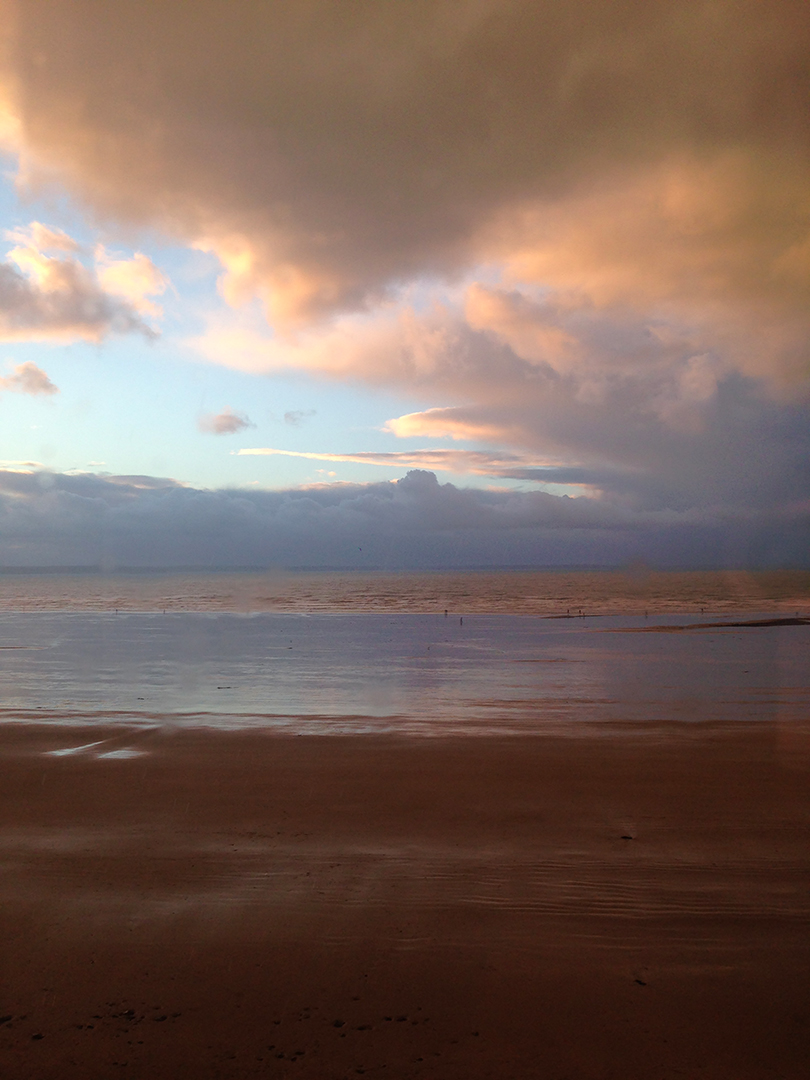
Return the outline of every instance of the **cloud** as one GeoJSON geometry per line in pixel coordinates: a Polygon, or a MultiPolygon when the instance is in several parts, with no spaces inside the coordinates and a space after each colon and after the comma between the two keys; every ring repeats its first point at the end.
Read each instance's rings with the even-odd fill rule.
{"type": "Polygon", "coordinates": [[[265,448],[244,448],[234,452],[239,456],[282,456],[321,461],[374,465],[398,468],[433,469],[505,478],[512,477],[517,471],[521,478],[540,480],[548,476],[548,483],[590,483],[585,477],[586,470],[561,469],[525,456],[502,453],[449,449],[426,449],[410,451],[338,453],[305,452],[263,447],[265,448]],[[578,479],[560,480],[563,475],[570,478],[576,475],[578,479]]]}
{"type": "MultiPolygon", "coordinates": [[[[102,5],[86,0],[27,0],[15,5],[0,69],[4,138],[18,150],[22,190],[67,189],[111,228],[154,230],[217,255],[223,267],[220,291],[228,311],[191,345],[206,360],[258,374],[293,371],[403,391],[417,404],[388,426],[400,437],[443,437],[505,447],[530,471],[535,460],[600,476],[604,493],[640,512],[782,508],[807,497],[810,390],[810,112],[810,27],[805,3],[576,0],[417,0],[405,5],[360,0],[337,11],[331,0],[283,4],[199,0],[190,19],[185,5],[102,5]]],[[[82,270],[78,253],[52,230],[21,245],[23,262],[0,271],[0,333],[97,338],[116,329],[141,329],[161,284],[138,258],[82,270]]]]}
{"type": "Polygon", "coordinates": [[[18,365],[14,368],[12,374],[8,376],[0,376],[0,391],[9,391],[22,393],[30,395],[51,395],[58,393],[58,389],[51,381],[47,374],[32,362],[28,361],[18,365]]]}
{"type": "Polygon", "coordinates": [[[432,408],[422,412],[406,414],[389,420],[384,429],[401,438],[425,436],[440,438],[448,437],[459,440],[497,440],[503,437],[503,431],[499,426],[487,423],[483,419],[477,423],[460,417],[453,408],[432,408]]]}
{"type": "Polygon", "coordinates": [[[307,410],[293,410],[284,412],[284,422],[289,425],[294,426],[300,426],[308,419],[316,414],[316,410],[311,409],[307,410]]]}
{"type": "MultiPolygon", "coordinates": [[[[470,474],[502,479],[524,480],[544,485],[588,488],[597,491],[628,488],[641,478],[633,475],[633,471],[601,467],[570,466],[538,461],[535,457],[498,452],[451,449],[423,449],[414,451],[330,453],[293,451],[271,448],[244,448],[234,452],[239,456],[283,456],[320,461],[382,466],[400,469],[431,470],[436,469],[457,474],[470,474]]],[[[644,477],[644,482],[649,483],[649,477],[644,477]]],[[[315,470],[322,474],[326,470],[315,470]]]]}
{"type": "Polygon", "coordinates": [[[153,318],[159,317],[162,313],[160,308],[149,297],[161,294],[169,282],[144,253],[138,252],[130,259],[113,259],[100,244],[96,252],[96,269],[98,281],[102,289],[129,302],[136,311],[153,318]]]}
{"type": "Polygon", "coordinates": [[[76,253],[81,251],[81,245],[62,230],[56,227],[48,226],[34,220],[27,229],[19,228],[8,232],[6,237],[21,245],[22,250],[29,247],[36,252],[42,252],[51,250],[76,253]]]}
{"type": "Polygon", "coordinates": [[[394,483],[324,484],[283,491],[240,489],[205,491],[162,478],[16,471],[0,471],[0,565],[207,566],[345,566],[418,567],[503,565],[621,564],[640,557],[655,565],[809,565],[810,501],[773,514],[710,508],[699,511],[640,511],[601,499],[560,497],[548,493],[467,489],[437,482],[434,473],[415,469],[394,483]]]}
{"type": "Polygon", "coordinates": [[[198,428],[203,432],[218,435],[234,434],[247,428],[254,426],[246,415],[234,412],[227,407],[218,414],[207,414],[200,417],[198,421],[198,428]]]}
{"type": "Polygon", "coordinates": [[[456,402],[389,419],[387,429],[400,437],[449,438],[504,448],[486,453],[516,455],[522,468],[538,463],[592,470],[618,495],[646,505],[682,509],[695,505],[774,505],[807,495],[810,417],[802,396],[773,394],[769,383],[739,370],[686,326],[646,317],[617,305],[607,308],[568,303],[565,296],[550,291],[483,286],[479,282],[421,311],[401,305],[364,316],[344,316],[328,328],[316,328],[288,343],[254,334],[244,354],[230,347],[221,354],[231,365],[250,370],[284,370],[284,363],[330,377],[361,378],[377,386],[400,387],[428,399],[456,402]]]}
{"type": "Polygon", "coordinates": [[[208,0],[195,4],[193,27],[183,6],[156,5],[132,12],[124,4],[99,8],[89,0],[26,0],[14,7],[5,59],[10,130],[22,152],[24,184],[58,178],[109,218],[153,224],[218,253],[228,273],[223,289],[233,302],[258,292],[275,324],[289,324],[376,299],[394,282],[457,271],[482,260],[516,260],[547,275],[584,270],[587,281],[605,280],[601,270],[624,265],[655,294],[686,301],[709,281],[713,297],[773,296],[781,273],[795,312],[806,295],[807,50],[810,31],[801,0],[725,5],[683,0],[675,15],[668,0],[633,5],[573,0],[564,9],[549,0],[448,0],[400,5],[361,0],[336,16],[330,0],[284,5],[208,0]],[[581,243],[570,256],[564,247],[587,204],[596,233],[586,267],[581,243]],[[657,241],[676,240],[669,255],[657,241]]]}
{"type": "Polygon", "coordinates": [[[110,261],[99,248],[95,267],[87,267],[79,259],[80,245],[62,231],[34,222],[26,229],[17,229],[6,235],[16,244],[8,253],[6,263],[0,263],[0,341],[100,341],[110,335],[137,332],[149,337],[156,337],[155,329],[144,321],[142,314],[156,315],[159,311],[145,299],[145,293],[159,291],[163,288],[162,278],[145,256],[138,254],[131,260],[110,261]]]}
{"type": "Polygon", "coordinates": [[[616,307],[643,313],[663,324],[688,325],[705,349],[714,348],[741,371],[807,392],[810,364],[806,343],[810,326],[810,215],[807,202],[808,161],[770,160],[750,149],[724,148],[707,158],[675,155],[659,163],[611,178],[552,206],[533,206],[505,211],[499,223],[490,225],[494,244],[500,249],[507,280],[551,286],[569,305],[607,310],[616,307]]]}

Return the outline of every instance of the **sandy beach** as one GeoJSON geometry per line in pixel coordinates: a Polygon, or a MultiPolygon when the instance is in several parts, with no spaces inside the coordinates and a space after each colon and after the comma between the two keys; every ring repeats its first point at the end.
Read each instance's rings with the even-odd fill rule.
{"type": "Polygon", "coordinates": [[[496,738],[303,737],[251,732],[143,731],[19,724],[2,726],[2,874],[0,1074],[12,1080],[74,1080],[118,1076],[168,1078],[306,1077],[555,1078],[645,1080],[688,1076],[740,1080],[805,1077],[810,1046],[807,828],[810,811],[810,733],[799,724],[590,726],[587,735],[496,738]],[[142,756],[115,756],[115,746],[135,739],[142,756]],[[102,747],[71,754],[51,753],[93,743],[102,747]]]}

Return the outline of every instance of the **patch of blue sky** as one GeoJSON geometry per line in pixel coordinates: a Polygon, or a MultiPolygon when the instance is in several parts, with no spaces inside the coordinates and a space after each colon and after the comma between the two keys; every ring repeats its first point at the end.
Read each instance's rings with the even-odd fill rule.
{"type": "MultiPolygon", "coordinates": [[[[272,446],[293,450],[340,453],[389,448],[394,438],[378,429],[403,403],[392,395],[364,392],[342,384],[329,384],[302,377],[252,375],[203,363],[193,363],[178,354],[171,341],[160,339],[153,343],[135,338],[124,338],[98,346],[82,343],[65,346],[14,343],[3,350],[6,368],[29,359],[45,370],[60,391],[58,395],[30,397],[10,393],[0,394],[1,458],[38,461],[54,471],[73,469],[166,476],[205,487],[259,482],[271,488],[308,481],[313,463],[282,458],[252,460],[233,456],[229,451],[245,446],[272,446]],[[217,436],[199,431],[198,422],[203,415],[220,413],[225,408],[248,417],[253,426],[231,435],[217,436]]],[[[344,468],[340,469],[342,479],[359,478],[344,468]]]]}

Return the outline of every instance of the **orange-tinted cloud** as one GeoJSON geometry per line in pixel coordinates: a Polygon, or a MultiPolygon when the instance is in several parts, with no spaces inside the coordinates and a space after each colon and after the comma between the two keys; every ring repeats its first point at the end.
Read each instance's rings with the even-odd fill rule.
{"type": "Polygon", "coordinates": [[[503,438],[504,432],[501,428],[481,422],[477,423],[461,418],[454,409],[434,408],[421,412],[406,414],[388,421],[384,428],[401,438],[418,437],[450,438],[455,440],[498,441],[503,438]]]}
{"type": "Polygon", "coordinates": [[[490,476],[510,476],[510,470],[532,468],[538,471],[549,466],[530,458],[510,454],[450,449],[424,449],[409,451],[336,453],[294,451],[275,448],[260,447],[239,449],[237,456],[284,456],[319,461],[373,465],[400,468],[423,468],[490,476]]]}
{"type": "Polygon", "coordinates": [[[6,5],[3,83],[26,185],[58,179],[108,218],[155,225],[218,253],[228,273],[223,292],[232,302],[258,292],[277,326],[295,326],[329,312],[373,302],[391,286],[429,273],[456,273],[478,262],[502,260],[520,272],[563,281],[605,296],[642,290],[645,299],[688,303],[704,296],[721,303],[741,297],[796,307],[806,300],[809,22],[803,0],[777,3],[649,0],[642,4],[595,0],[438,0],[386,5],[367,0],[337,7],[329,0],[269,5],[258,0],[195,0],[194,4],[99,5],[91,0],[22,0],[6,5]]]}
{"type": "MultiPolygon", "coordinates": [[[[425,407],[391,423],[394,432],[488,441],[550,460],[650,474],[648,487],[621,488],[621,496],[678,506],[786,498],[807,488],[806,404],[810,390],[810,25],[805,1],[650,0],[412,0],[407,4],[313,0],[274,5],[255,0],[180,0],[174,4],[100,5],[93,0],[21,0],[8,6],[0,78],[6,105],[5,139],[18,149],[22,188],[62,185],[110,227],[155,229],[217,254],[224,269],[219,291],[232,310],[192,344],[207,360],[256,373],[291,370],[405,390],[425,407]],[[263,320],[247,301],[262,300],[263,320]]],[[[38,308],[47,282],[73,272],[74,252],[45,258],[36,243],[22,274],[26,334],[34,324],[93,336],[62,312],[46,318],[38,308]]],[[[149,303],[137,257],[105,278],[128,317],[141,319],[149,303]]]]}
{"type": "Polygon", "coordinates": [[[161,316],[161,309],[150,297],[160,294],[165,290],[167,283],[165,276],[158,270],[147,256],[137,251],[131,259],[114,259],[100,246],[96,252],[96,274],[100,287],[109,294],[120,297],[132,305],[135,310],[144,315],[154,318],[161,316]]]}
{"type": "Polygon", "coordinates": [[[34,222],[26,229],[16,229],[7,235],[14,245],[8,253],[7,263],[0,263],[0,341],[99,341],[113,333],[139,332],[154,338],[155,330],[142,316],[160,313],[145,297],[164,288],[163,279],[145,256],[138,254],[131,260],[110,260],[100,248],[96,253],[96,266],[87,267],[79,258],[80,244],[60,230],[34,222]]]}

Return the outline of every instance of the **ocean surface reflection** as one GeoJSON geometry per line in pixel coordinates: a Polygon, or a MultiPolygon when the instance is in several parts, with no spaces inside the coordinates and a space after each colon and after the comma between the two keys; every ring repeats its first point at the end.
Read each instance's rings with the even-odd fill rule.
{"type": "Polygon", "coordinates": [[[402,613],[347,615],[17,612],[0,614],[0,720],[85,725],[267,727],[304,733],[399,732],[404,734],[519,733],[584,722],[796,720],[807,716],[810,697],[807,660],[810,626],[696,628],[701,616],[550,618],[485,614],[464,617],[402,613]]]}

